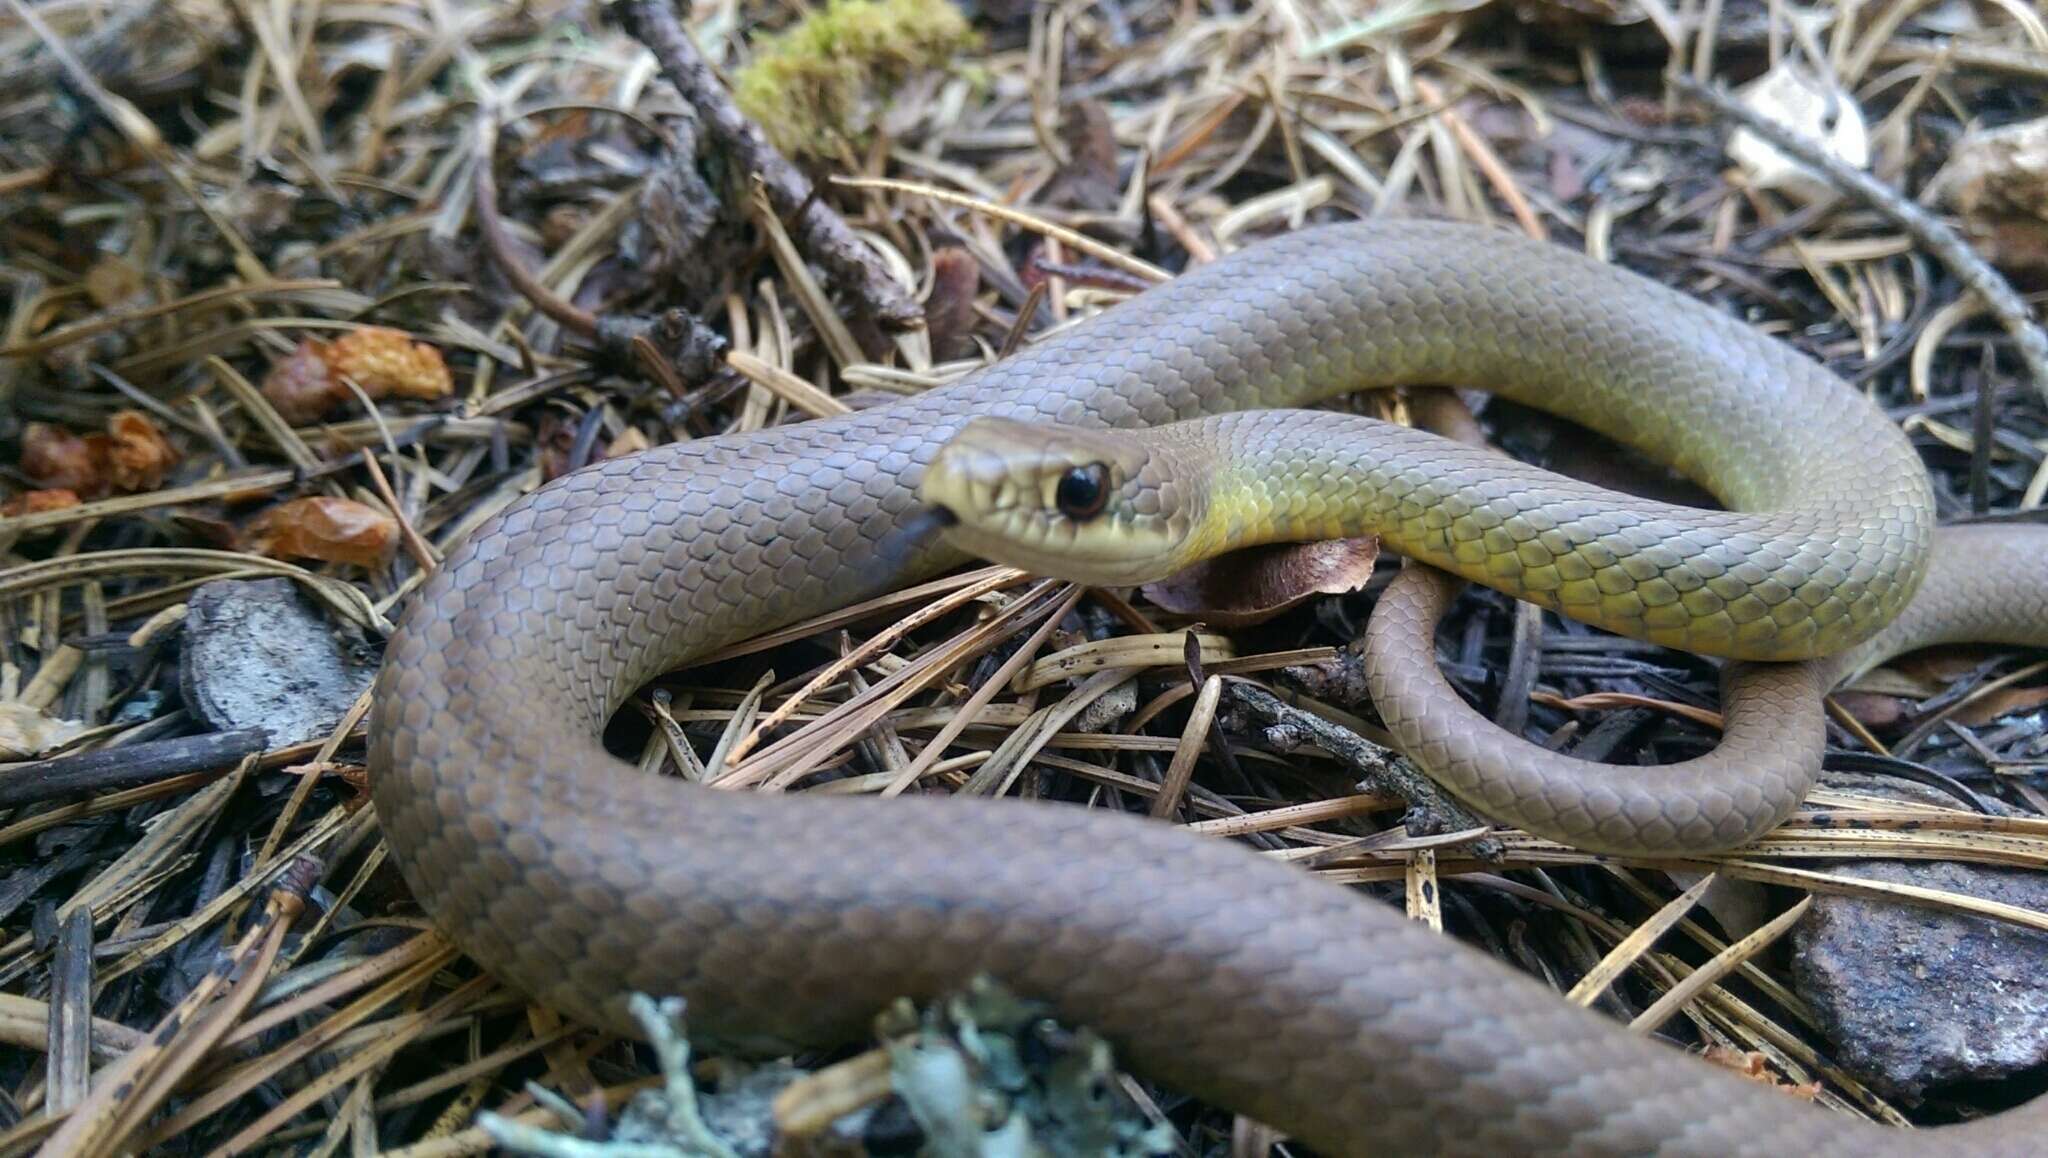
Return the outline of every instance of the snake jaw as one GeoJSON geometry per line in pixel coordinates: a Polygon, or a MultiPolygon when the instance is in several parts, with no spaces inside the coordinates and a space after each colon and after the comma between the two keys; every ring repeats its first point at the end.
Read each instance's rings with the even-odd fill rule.
{"type": "Polygon", "coordinates": [[[1129,433],[981,418],[969,423],[940,449],[920,480],[920,501],[950,520],[943,534],[954,546],[984,559],[1044,575],[1102,586],[1129,586],[1151,581],[1178,570],[1182,536],[1177,522],[1151,513],[1158,505],[1149,446],[1129,433]],[[1078,471],[1092,475],[1105,492],[1097,510],[1081,518],[1068,513],[1061,483],[1078,471]]]}

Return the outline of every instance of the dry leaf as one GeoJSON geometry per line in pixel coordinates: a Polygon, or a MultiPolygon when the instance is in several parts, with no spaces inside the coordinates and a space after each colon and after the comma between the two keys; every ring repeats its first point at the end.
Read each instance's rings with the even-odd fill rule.
{"type": "Polygon", "coordinates": [[[1062,110],[1058,136],[1069,158],[1040,196],[1043,203],[1079,210],[1107,211],[1115,209],[1122,195],[1114,124],[1108,109],[1098,100],[1082,99],[1067,104],[1062,110]]]}
{"type": "Polygon", "coordinates": [[[1377,536],[1320,542],[1270,545],[1237,551],[1195,566],[1142,588],[1147,598],[1165,610],[1199,617],[1218,627],[1242,627],[1264,622],[1319,594],[1343,594],[1361,589],[1371,578],[1378,553],[1377,536]]]}
{"type": "Polygon", "coordinates": [[[111,481],[103,455],[90,439],[49,424],[29,423],[24,432],[19,470],[31,481],[44,490],[65,490],[85,498],[102,498],[111,491],[111,481]]]}
{"type": "Polygon", "coordinates": [[[542,220],[541,227],[542,243],[545,249],[551,252],[567,244],[589,223],[590,211],[580,204],[559,204],[548,210],[542,220]]]}
{"type": "Polygon", "coordinates": [[[642,452],[650,448],[652,444],[647,435],[638,427],[629,427],[612,441],[606,449],[604,457],[608,459],[615,459],[642,452]]]}
{"type": "MultiPolygon", "coordinates": [[[[1861,169],[1869,165],[1870,147],[1867,128],[1862,114],[1851,95],[1789,59],[1737,91],[1737,96],[1744,104],[1767,119],[1786,126],[1817,143],[1830,155],[1852,168],[1861,169]]],[[[1833,186],[1744,128],[1733,134],[1727,148],[1729,156],[1742,168],[1749,183],[1756,188],[1771,188],[1809,199],[1835,195],[1833,186]]]]}
{"type": "Polygon", "coordinates": [[[396,519],[379,510],[351,500],[322,496],[295,499],[260,513],[243,532],[243,549],[281,559],[310,559],[375,568],[389,564],[398,545],[400,530],[396,519]]]}
{"type": "Polygon", "coordinates": [[[543,412],[537,421],[535,436],[536,456],[541,469],[542,481],[550,481],[568,472],[570,453],[574,447],[576,436],[576,424],[563,418],[558,412],[551,409],[543,412]]]}
{"type": "Polygon", "coordinates": [[[107,455],[113,484],[118,489],[131,492],[149,491],[161,486],[165,477],[180,457],[155,421],[141,411],[130,409],[116,412],[108,420],[109,437],[107,455]]]}
{"type": "Polygon", "coordinates": [[[1954,144],[1941,171],[1930,182],[1930,194],[1961,217],[1976,246],[1999,267],[2016,272],[2038,272],[2048,268],[2048,117],[1990,129],[1971,128],[1954,144]]]}
{"type": "Polygon", "coordinates": [[[1958,708],[1952,716],[1955,722],[1968,727],[1981,726],[2009,715],[2030,712],[2048,703],[2048,687],[2006,687],[1985,695],[1977,696],[1958,708]]]}
{"type": "Polygon", "coordinates": [[[1991,129],[1974,128],[1963,135],[1952,147],[1942,170],[1931,182],[1945,202],[1967,217],[2021,213],[2048,222],[2048,117],[1991,129]]]}
{"type": "Polygon", "coordinates": [[[321,351],[331,375],[353,379],[372,399],[391,397],[431,400],[447,397],[453,392],[452,377],[438,349],[412,340],[405,332],[385,327],[367,327],[349,332],[321,351]]]}
{"type": "Polygon", "coordinates": [[[88,729],[83,723],[51,717],[38,709],[16,701],[0,701],[0,763],[34,759],[64,744],[88,729]]]}
{"type": "Polygon", "coordinates": [[[1918,682],[1927,689],[1926,695],[1936,694],[1943,687],[1967,676],[2000,653],[2000,649],[1989,645],[1959,644],[1923,649],[1894,660],[1889,666],[1918,682]]]}
{"type": "Polygon", "coordinates": [[[8,517],[35,514],[77,506],[82,502],[76,493],[67,489],[58,488],[29,491],[15,496],[0,504],[0,516],[8,517]]]}
{"type": "Polygon", "coordinates": [[[260,391],[286,422],[296,426],[316,422],[350,398],[350,392],[329,373],[327,362],[322,353],[325,344],[309,339],[300,341],[290,355],[274,364],[266,375],[260,391]]]}
{"type": "Polygon", "coordinates": [[[935,356],[944,359],[960,357],[971,351],[971,336],[976,322],[975,301],[980,281],[980,267],[975,258],[963,248],[950,247],[938,250],[931,261],[933,282],[926,305],[926,323],[935,356]]]}
{"type": "Polygon", "coordinates": [[[314,339],[303,339],[288,357],[274,364],[265,378],[261,391],[287,422],[302,426],[319,420],[354,398],[343,379],[352,380],[372,401],[393,397],[423,400],[438,400],[452,394],[452,378],[442,356],[436,347],[414,341],[406,332],[386,327],[365,327],[347,333],[330,343],[314,339]]]}
{"type": "Polygon", "coordinates": [[[1834,692],[1832,699],[1836,705],[1866,727],[1875,730],[1886,729],[1896,725],[1908,715],[1907,701],[1897,696],[1879,692],[1852,690],[1834,692]]]}
{"type": "Polygon", "coordinates": [[[44,491],[68,491],[76,499],[100,499],[115,491],[136,492],[156,489],[180,457],[155,422],[140,410],[121,410],[108,418],[108,433],[80,436],[48,424],[32,423],[24,430],[20,471],[44,491]]]}

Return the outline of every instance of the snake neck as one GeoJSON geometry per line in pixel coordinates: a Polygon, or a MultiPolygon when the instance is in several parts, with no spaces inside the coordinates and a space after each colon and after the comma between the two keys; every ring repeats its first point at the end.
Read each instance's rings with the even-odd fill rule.
{"type": "Polygon", "coordinates": [[[1762,510],[1699,510],[1620,494],[1439,437],[1361,416],[1303,411],[1261,411],[1214,417],[1145,434],[1200,483],[1201,519],[1189,535],[1189,552],[1202,557],[1257,544],[1376,535],[1393,550],[1603,629],[1699,653],[1750,660],[1805,660],[1838,653],[1867,639],[1908,600],[1921,579],[1916,534],[1872,535],[1891,516],[1900,527],[1913,527],[1904,506],[1871,512],[1838,487],[1755,496],[1762,510]]]}

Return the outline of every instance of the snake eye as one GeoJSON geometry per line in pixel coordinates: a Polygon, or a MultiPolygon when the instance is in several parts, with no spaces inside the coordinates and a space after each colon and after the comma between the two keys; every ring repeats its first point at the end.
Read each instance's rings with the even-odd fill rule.
{"type": "Polygon", "coordinates": [[[1108,492],[1106,466],[1097,463],[1069,468],[1060,478],[1055,491],[1056,506],[1062,515],[1077,521],[1085,521],[1100,513],[1106,504],[1108,492]]]}

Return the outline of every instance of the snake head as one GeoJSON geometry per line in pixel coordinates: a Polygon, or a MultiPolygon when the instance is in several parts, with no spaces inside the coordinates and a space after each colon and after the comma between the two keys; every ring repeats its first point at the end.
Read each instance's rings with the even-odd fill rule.
{"type": "Polygon", "coordinates": [[[981,418],[970,422],[942,447],[922,476],[920,498],[948,524],[944,535],[958,548],[985,559],[1043,575],[1101,586],[1132,586],[1161,578],[1185,566],[1189,528],[1196,524],[1201,497],[1168,449],[1137,433],[981,418]]]}

